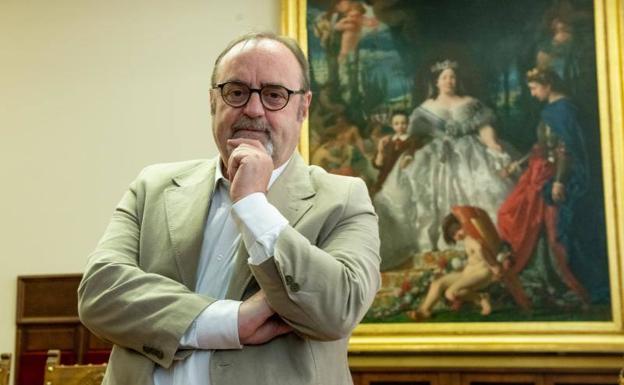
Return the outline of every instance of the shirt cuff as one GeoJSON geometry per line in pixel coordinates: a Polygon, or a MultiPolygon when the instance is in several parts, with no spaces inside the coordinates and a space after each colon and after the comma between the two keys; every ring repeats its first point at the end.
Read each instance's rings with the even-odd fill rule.
{"type": "Polygon", "coordinates": [[[241,234],[249,255],[248,263],[255,265],[261,264],[273,255],[275,244],[280,233],[288,224],[288,220],[272,205],[268,201],[265,194],[261,193],[253,193],[240,200],[232,205],[232,210],[233,216],[241,234]]]}
{"type": "Polygon", "coordinates": [[[239,308],[242,302],[230,300],[217,300],[203,310],[191,325],[180,341],[180,348],[211,349],[242,349],[238,332],[238,318],[239,308]]]}

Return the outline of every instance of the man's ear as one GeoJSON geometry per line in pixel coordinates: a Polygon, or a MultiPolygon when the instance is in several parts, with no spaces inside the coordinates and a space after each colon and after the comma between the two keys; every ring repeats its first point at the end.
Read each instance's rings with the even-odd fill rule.
{"type": "Polygon", "coordinates": [[[210,107],[211,115],[214,115],[216,111],[216,101],[215,97],[216,97],[214,93],[214,89],[211,89],[209,93],[210,107]]]}
{"type": "Polygon", "coordinates": [[[297,112],[297,117],[299,121],[303,121],[308,115],[309,108],[311,104],[312,97],[312,93],[311,91],[307,91],[304,95],[303,93],[302,99],[297,112]]]}

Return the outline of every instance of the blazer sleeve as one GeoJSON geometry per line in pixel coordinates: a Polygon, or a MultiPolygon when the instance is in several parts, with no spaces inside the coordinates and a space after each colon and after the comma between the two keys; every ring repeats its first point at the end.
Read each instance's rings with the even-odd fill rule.
{"type": "MultiPolygon", "coordinates": [[[[321,340],[334,340],[346,338],[360,321],[370,306],[380,284],[379,236],[377,219],[364,183],[361,179],[350,178],[350,185],[338,212],[330,211],[324,219],[324,228],[315,244],[291,226],[287,226],[280,234],[277,240],[273,257],[259,265],[250,265],[253,274],[260,286],[266,293],[269,304],[281,317],[297,331],[311,338],[321,340]]],[[[323,220],[318,216],[311,220],[323,220]]]]}
{"type": "Polygon", "coordinates": [[[91,331],[114,344],[137,351],[162,366],[169,367],[176,353],[181,338],[197,316],[215,300],[197,294],[178,281],[160,274],[146,272],[141,267],[140,241],[142,228],[157,225],[166,229],[165,217],[160,217],[160,223],[142,223],[142,214],[145,209],[145,185],[139,176],[119,203],[105,232],[93,253],[89,257],[84,275],[78,290],[78,308],[80,319],[91,331]]]}

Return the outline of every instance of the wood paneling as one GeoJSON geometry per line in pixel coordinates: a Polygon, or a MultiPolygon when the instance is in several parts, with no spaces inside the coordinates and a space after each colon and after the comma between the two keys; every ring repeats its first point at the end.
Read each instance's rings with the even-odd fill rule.
{"type": "Polygon", "coordinates": [[[371,373],[371,374],[362,374],[360,385],[440,385],[439,375],[435,373],[420,373],[412,374],[390,373],[371,373]]]}
{"type": "Polygon", "coordinates": [[[584,385],[588,384],[597,385],[609,385],[618,384],[618,375],[614,374],[609,375],[601,374],[588,374],[582,375],[565,374],[545,376],[544,385],[584,385]]]}
{"type": "Polygon", "coordinates": [[[353,376],[354,385],[618,385],[618,376],[614,371],[612,374],[596,373],[587,372],[559,371],[540,372],[540,368],[535,368],[529,373],[506,368],[497,367],[477,372],[460,370],[454,371],[446,369],[439,371],[428,371],[419,373],[420,368],[406,369],[400,372],[376,368],[374,372],[355,372],[353,376]]]}
{"type": "Polygon", "coordinates": [[[508,373],[504,374],[494,373],[468,373],[461,375],[460,385],[544,385],[544,379],[542,375],[534,374],[508,373]]]}
{"type": "Polygon", "coordinates": [[[17,302],[16,364],[15,369],[17,385],[43,384],[43,380],[47,351],[51,349],[58,349],[62,351],[62,364],[81,364],[106,362],[112,346],[93,335],[80,323],[77,310],[77,289],[81,278],[81,274],[62,275],[22,276],[18,278],[17,302]]]}
{"type": "Polygon", "coordinates": [[[79,322],[77,310],[77,288],[80,281],[81,275],[56,275],[34,276],[24,276],[18,277],[17,298],[17,324],[36,323],[73,322],[79,322]]]}
{"type": "Polygon", "coordinates": [[[44,350],[51,345],[55,345],[62,350],[70,350],[74,349],[76,341],[75,340],[75,327],[68,326],[57,327],[46,326],[42,327],[35,327],[23,329],[23,335],[22,346],[25,351],[44,350]]]}

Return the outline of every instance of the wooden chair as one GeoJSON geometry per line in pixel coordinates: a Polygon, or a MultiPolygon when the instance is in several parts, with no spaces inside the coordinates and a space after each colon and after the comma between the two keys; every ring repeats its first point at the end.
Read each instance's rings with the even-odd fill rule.
{"type": "Polygon", "coordinates": [[[0,385],[8,385],[9,383],[10,378],[11,362],[11,354],[9,353],[2,353],[0,356],[0,385]]]}
{"type": "Polygon", "coordinates": [[[44,377],[44,385],[100,385],[103,380],[106,368],[106,364],[66,365],[60,365],[60,350],[48,350],[46,367],[44,377]]]}

